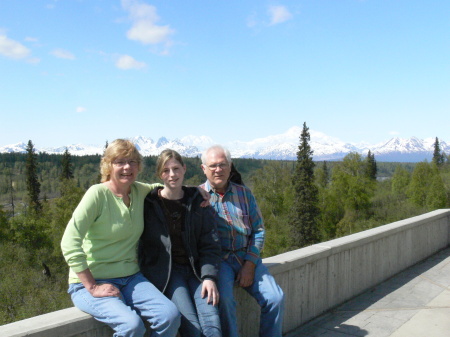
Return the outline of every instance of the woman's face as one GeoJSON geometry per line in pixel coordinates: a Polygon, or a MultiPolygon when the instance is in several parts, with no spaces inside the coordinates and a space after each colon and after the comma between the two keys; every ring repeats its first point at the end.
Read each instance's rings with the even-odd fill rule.
{"type": "Polygon", "coordinates": [[[186,167],[184,166],[174,158],[170,158],[165,164],[161,174],[161,178],[166,188],[175,189],[181,188],[186,170],[186,167]]]}
{"type": "Polygon", "coordinates": [[[119,157],[112,161],[111,166],[112,164],[110,179],[113,182],[117,184],[132,184],[136,180],[139,170],[139,163],[136,159],[128,157],[119,157]]]}

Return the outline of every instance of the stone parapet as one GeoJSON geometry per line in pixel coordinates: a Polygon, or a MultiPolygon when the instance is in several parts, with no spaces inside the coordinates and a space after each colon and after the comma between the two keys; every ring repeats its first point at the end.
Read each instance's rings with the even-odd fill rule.
{"type": "MultiPolygon", "coordinates": [[[[428,257],[450,245],[450,209],[443,209],[368,230],[344,237],[314,245],[268,258],[263,260],[284,291],[286,300],[283,330],[285,334],[294,330],[303,324],[428,257]]],[[[0,326],[0,336],[5,337],[19,337],[23,336],[38,337],[100,337],[112,335],[112,330],[75,308],[70,308],[0,326]]],[[[241,336],[246,337],[258,336],[259,308],[255,301],[243,290],[236,288],[235,292],[238,304],[238,314],[241,336]]]]}

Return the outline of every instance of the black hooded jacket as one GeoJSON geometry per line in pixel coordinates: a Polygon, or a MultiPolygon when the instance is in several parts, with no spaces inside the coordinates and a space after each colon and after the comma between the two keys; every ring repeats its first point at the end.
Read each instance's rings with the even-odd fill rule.
{"type": "MultiPolygon", "coordinates": [[[[206,278],[216,280],[220,261],[220,244],[211,206],[201,208],[200,203],[204,200],[197,188],[183,188],[186,198],[185,221],[182,225],[182,238],[193,272],[200,281],[206,278]]],[[[172,264],[171,249],[171,242],[165,214],[160,205],[158,191],[162,187],[157,187],[146,196],[144,203],[144,230],[139,242],[138,255],[140,270],[147,279],[163,292],[168,284],[172,264]]]]}

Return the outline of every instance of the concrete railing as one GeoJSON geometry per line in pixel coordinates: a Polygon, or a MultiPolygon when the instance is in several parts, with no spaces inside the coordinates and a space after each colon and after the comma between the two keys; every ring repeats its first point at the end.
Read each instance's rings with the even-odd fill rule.
{"type": "MultiPolygon", "coordinates": [[[[303,324],[424,259],[449,245],[450,241],[450,210],[439,210],[344,237],[264,259],[264,261],[284,291],[286,299],[283,329],[284,333],[294,330],[303,324]]],[[[75,308],[70,308],[5,325],[0,327],[0,336],[61,337],[75,336],[80,337],[99,337],[112,335],[112,330],[75,308]]],[[[259,309],[255,301],[243,289],[236,289],[240,330],[243,337],[258,336],[259,309]]]]}

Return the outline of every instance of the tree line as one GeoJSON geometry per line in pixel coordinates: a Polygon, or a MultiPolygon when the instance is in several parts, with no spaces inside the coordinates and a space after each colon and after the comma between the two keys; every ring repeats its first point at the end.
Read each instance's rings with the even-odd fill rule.
{"type": "Polygon", "coordinates": [[[338,162],[326,162],[317,163],[312,160],[313,152],[309,144],[310,140],[309,130],[305,123],[300,137],[296,164],[294,169],[279,162],[273,162],[253,174],[253,189],[262,211],[268,233],[265,252],[268,256],[277,254],[361,231],[428,212],[437,209],[450,207],[450,159],[440,149],[438,137],[435,142],[432,162],[422,161],[411,166],[398,163],[388,166],[394,171],[388,176],[380,175],[380,168],[386,163],[377,163],[374,154],[369,151],[365,157],[358,153],[351,153],[338,162]]]}
{"type": "MultiPolygon", "coordinates": [[[[277,161],[250,159],[233,159],[234,164],[241,174],[245,184],[252,188],[264,217],[267,232],[264,255],[266,257],[413,216],[438,208],[449,207],[450,183],[450,164],[447,156],[440,151],[437,138],[432,162],[408,163],[377,163],[374,155],[369,152],[366,158],[357,153],[350,153],[340,162],[313,162],[308,128],[304,125],[299,141],[297,161],[277,161]]],[[[100,156],[73,156],[66,150],[62,156],[36,152],[30,139],[25,154],[0,154],[0,202],[7,206],[0,208],[0,303],[0,325],[72,306],[67,290],[67,266],[62,256],[59,245],[64,229],[87,187],[99,182],[99,170],[100,156]]],[[[186,158],[187,171],[185,182],[189,185],[198,185],[205,180],[200,164],[200,158],[186,158]]],[[[155,175],[156,156],[144,157],[144,169],[139,178],[140,182],[154,182],[159,181],[155,175]]]]}

